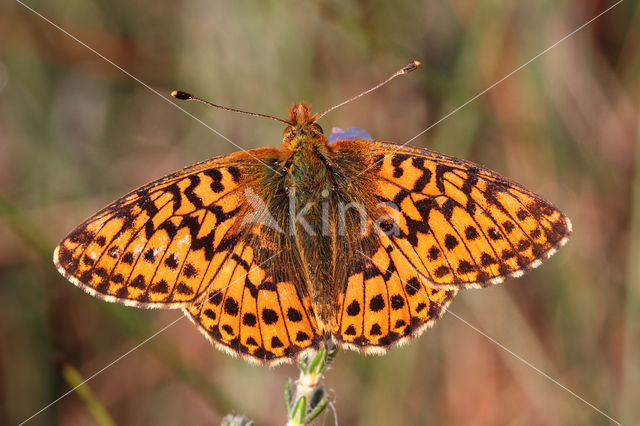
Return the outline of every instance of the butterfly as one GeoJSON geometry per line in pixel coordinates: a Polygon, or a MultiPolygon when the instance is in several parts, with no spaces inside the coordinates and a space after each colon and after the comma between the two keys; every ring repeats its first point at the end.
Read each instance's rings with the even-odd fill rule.
{"type": "MultiPolygon", "coordinates": [[[[192,165],[134,190],[88,218],[59,243],[54,254],[54,264],[67,279],[90,294],[107,301],[145,308],[180,309],[215,346],[229,353],[260,364],[289,362],[332,341],[337,346],[365,353],[382,353],[417,336],[437,321],[461,289],[494,285],[537,266],[567,241],[571,228],[570,220],[553,205],[522,186],[480,165],[426,149],[367,139],[345,139],[329,142],[308,105],[302,101],[289,109],[282,140],[281,148],[263,148],[220,156],[192,165]]],[[[201,100],[181,91],[172,93],[175,98],[201,100]]]]}

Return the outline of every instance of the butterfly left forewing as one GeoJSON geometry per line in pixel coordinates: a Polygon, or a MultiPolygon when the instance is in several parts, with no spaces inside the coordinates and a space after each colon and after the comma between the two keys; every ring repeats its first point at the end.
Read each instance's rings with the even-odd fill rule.
{"type": "Polygon", "coordinates": [[[195,301],[206,290],[210,280],[230,255],[228,249],[240,236],[241,212],[246,205],[243,189],[247,183],[246,167],[251,158],[241,153],[216,158],[190,167],[141,187],[109,205],[88,219],[68,235],[55,250],[54,261],[60,272],[72,282],[91,294],[106,300],[137,306],[176,308],[195,301]]]}

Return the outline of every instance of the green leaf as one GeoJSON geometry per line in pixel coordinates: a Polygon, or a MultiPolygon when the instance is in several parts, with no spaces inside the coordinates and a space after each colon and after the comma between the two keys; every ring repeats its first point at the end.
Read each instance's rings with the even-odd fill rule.
{"type": "Polygon", "coordinates": [[[83,402],[94,418],[97,424],[101,426],[115,426],[115,423],[104,407],[95,396],[78,371],[72,366],[68,364],[62,365],[62,374],[64,378],[83,402]]]}
{"type": "Polygon", "coordinates": [[[306,423],[304,422],[306,411],[306,397],[301,397],[297,402],[292,415],[290,419],[294,425],[303,425],[306,423]]]}
{"type": "Polygon", "coordinates": [[[308,366],[306,373],[309,374],[313,374],[317,375],[321,373],[324,369],[326,362],[327,356],[327,352],[326,348],[323,348],[315,354],[315,355],[308,366]]]}
{"type": "Polygon", "coordinates": [[[320,401],[318,404],[309,414],[304,420],[304,424],[307,424],[314,420],[324,409],[327,405],[329,400],[325,395],[320,401]]]}
{"type": "Polygon", "coordinates": [[[310,396],[309,404],[309,408],[313,410],[320,402],[325,395],[325,392],[324,387],[320,386],[314,390],[311,397],[310,396]]]}

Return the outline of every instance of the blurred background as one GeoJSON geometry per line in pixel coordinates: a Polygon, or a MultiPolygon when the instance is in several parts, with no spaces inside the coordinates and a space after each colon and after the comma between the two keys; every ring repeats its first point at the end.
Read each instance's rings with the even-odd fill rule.
{"type": "MultiPolygon", "coordinates": [[[[56,272],[51,260],[54,245],[83,219],[131,189],[191,163],[238,149],[166,101],[172,89],[186,90],[220,104],[284,117],[291,103],[306,99],[321,111],[377,83],[414,58],[424,63],[420,69],[322,118],[323,128],[359,126],[381,140],[407,141],[610,6],[615,1],[575,0],[526,2],[470,1],[257,1],[29,0],[24,3],[141,81],[136,81],[17,2],[0,2],[0,424],[18,424],[179,317],[178,311],[147,311],[105,303],[74,287],[56,272]]],[[[508,353],[512,351],[618,421],[631,424],[640,417],[640,153],[638,124],[640,111],[640,9],[637,1],[627,0],[411,143],[475,161],[514,179],[556,204],[571,218],[575,231],[567,246],[533,272],[495,287],[460,292],[450,310],[469,324],[448,313],[419,339],[382,357],[340,352],[325,379],[341,425],[520,425],[613,424],[607,418],[508,353]]],[[[283,382],[298,373],[296,367],[258,368],[213,349],[189,321],[183,319],[102,372],[78,392],[72,393],[30,420],[29,425],[121,424],[126,425],[178,424],[215,425],[231,411],[245,414],[261,425],[284,424],[283,382]]],[[[245,149],[281,145],[281,123],[239,115],[192,103],[179,105],[245,149]]],[[[316,424],[333,425],[331,412],[316,424]]]]}

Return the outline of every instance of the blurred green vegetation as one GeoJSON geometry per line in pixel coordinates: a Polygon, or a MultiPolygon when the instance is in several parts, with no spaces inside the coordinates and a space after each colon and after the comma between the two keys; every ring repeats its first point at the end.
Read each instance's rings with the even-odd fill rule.
{"type": "MultiPolygon", "coordinates": [[[[558,205],[573,221],[575,231],[568,245],[538,269],[494,288],[461,292],[451,310],[624,424],[640,418],[640,160],[639,138],[640,94],[640,9],[637,1],[628,0],[417,139],[412,143],[479,162],[516,180],[558,205]]],[[[224,105],[282,116],[291,103],[307,99],[320,111],[376,83],[413,58],[423,62],[421,69],[321,119],[323,128],[360,126],[381,140],[406,141],[614,3],[605,1],[478,2],[380,1],[193,1],[153,2],[141,0],[31,1],[27,4],[165,96],[177,87],[224,105]]],[[[86,379],[181,315],[177,311],[143,311],[102,302],[74,287],[57,273],[50,259],[55,243],[91,213],[134,187],[191,163],[237,149],[15,1],[0,3],[0,424],[18,424],[70,389],[63,366],[70,366],[86,379]]],[[[609,424],[608,420],[451,315],[417,340],[380,358],[340,352],[325,380],[342,425],[386,425],[609,424]]],[[[81,394],[71,394],[34,418],[29,424],[95,425],[95,404],[118,424],[219,424],[224,414],[236,409],[261,424],[283,424],[282,385],[296,367],[258,368],[214,350],[188,321],[179,322],[90,381],[91,403],[81,394]]],[[[246,149],[280,145],[281,124],[190,104],[180,105],[246,149]]],[[[319,421],[331,425],[332,414],[319,421]]]]}

